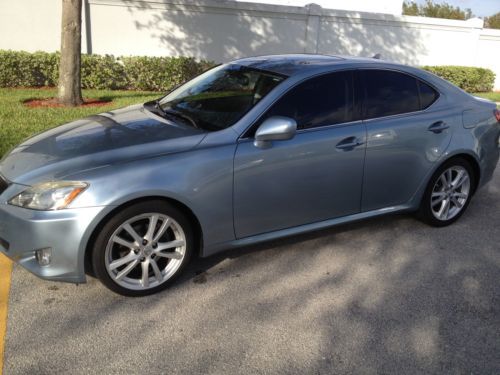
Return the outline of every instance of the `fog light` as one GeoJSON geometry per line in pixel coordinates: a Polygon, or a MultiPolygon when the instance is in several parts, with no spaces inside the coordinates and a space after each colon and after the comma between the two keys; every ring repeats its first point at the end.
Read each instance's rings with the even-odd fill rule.
{"type": "Polygon", "coordinates": [[[35,251],[35,255],[38,262],[40,266],[47,266],[49,265],[51,261],[51,257],[52,249],[50,248],[44,248],[35,251]]]}

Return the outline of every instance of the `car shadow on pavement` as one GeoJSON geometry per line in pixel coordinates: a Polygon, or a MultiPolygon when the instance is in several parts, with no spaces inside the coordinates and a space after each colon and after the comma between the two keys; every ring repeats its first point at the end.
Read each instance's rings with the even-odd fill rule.
{"type": "MultiPolygon", "coordinates": [[[[330,244],[331,246],[335,246],[335,235],[339,235],[343,233],[348,233],[354,230],[361,229],[374,224],[382,218],[374,218],[344,224],[331,228],[321,229],[301,234],[293,235],[256,244],[239,247],[234,249],[226,250],[206,258],[198,256],[194,257],[182,276],[176,281],[176,283],[193,281],[195,283],[201,283],[206,282],[208,272],[219,264],[227,260],[232,260],[252,254],[269,251],[276,248],[281,247],[295,246],[307,241],[312,241],[319,247],[330,244]]],[[[381,220],[396,221],[401,218],[406,217],[412,214],[395,214],[388,215],[381,220]]],[[[265,257],[265,253],[260,255],[265,257]]]]}

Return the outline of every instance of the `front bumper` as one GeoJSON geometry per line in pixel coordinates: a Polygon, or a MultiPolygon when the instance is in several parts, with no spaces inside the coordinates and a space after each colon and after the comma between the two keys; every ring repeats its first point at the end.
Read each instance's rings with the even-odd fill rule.
{"type": "Polygon", "coordinates": [[[84,266],[84,253],[91,226],[104,208],[98,207],[71,209],[56,211],[35,211],[9,205],[4,202],[0,202],[0,252],[37,276],[44,279],[78,283],[86,282],[84,266]],[[42,248],[52,248],[51,264],[41,267],[35,257],[35,251],[42,248]]]}

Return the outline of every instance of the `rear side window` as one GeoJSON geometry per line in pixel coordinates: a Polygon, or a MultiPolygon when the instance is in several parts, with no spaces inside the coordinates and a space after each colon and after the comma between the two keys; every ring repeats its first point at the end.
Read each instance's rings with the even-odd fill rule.
{"type": "Polygon", "coordinates": [[[338,72],[309,79],[292,89],[276,102],[273,106],[259,122],[260,123],[265,119],[274,116],[284,116],[292,118],[296,120],[299,129],[306,129],[310,128],[349,122],[354,120],[354,114],[353,75],[352,71],[338,72]]]}
{"type": "Polygon", "coordinates": [[[420,103],[421,109],[425,109],[429,107],[430,105],[436,101],[439,95],[438,95],[437,91],[425,83],[421,81],[417,80],[418,84],[419,91],[420,97],[420,103]]]}
{"type": "Polygon", "coordinates": [[[398,72],[382,70],[366,70],[362,72],[362,80],[365,92],[363,104],[363,112],[366,119],[393,115],[417,111],[420,109],[420,102],[418,86],[418,82],[416,78],[398,72]]]}

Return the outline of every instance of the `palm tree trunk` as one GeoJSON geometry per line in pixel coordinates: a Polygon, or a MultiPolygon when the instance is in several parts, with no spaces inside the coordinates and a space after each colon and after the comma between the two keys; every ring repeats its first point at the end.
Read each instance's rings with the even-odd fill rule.
{"type": "Polygon", "coordinates": [[[81,28],[82,6],[82,0],[62,0],[62,16],[61,39],[61,53],[59,73],[58,92],[58,100],[63,104],[71,106],[76,106],[83,103],[81,89],[81,28]]]}

